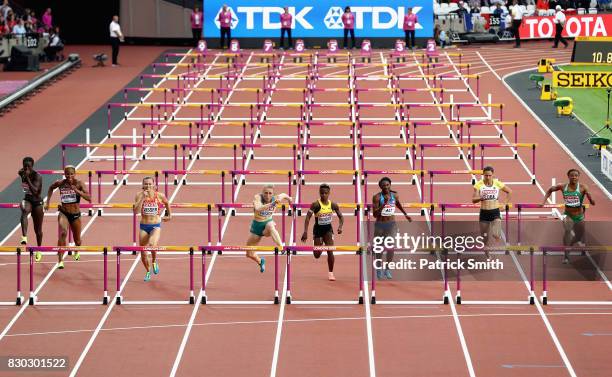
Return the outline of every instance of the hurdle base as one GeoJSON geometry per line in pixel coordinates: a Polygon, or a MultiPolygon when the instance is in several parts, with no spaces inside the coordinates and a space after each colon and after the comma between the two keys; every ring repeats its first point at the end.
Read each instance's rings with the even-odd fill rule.
{"type": "Polygon", "coordinates": [[[30,296],[28,301],[28,305],[35,305],[36,297],[37,296],[30,296]]]}
{"type": "Polygon", "coordinates": [[[541,300],[543,305],[547,305],[548,303],[548,301],[547,296],[541,296],[541,300]]]}
{"type": "Polygon", "coordinates": [[[17,296],[16,299],[15,304],[18,306],[22,305],[22,304],[24,301],[24,297],[22,296],[17,296]]]}
{"type": "Polygon", "coordinates": [[[201,298],[200,303],[203,305],[207,304],[207,297],[204,295],[202,295],[201,298]]]}
{"type": "Polygon", "coordinates": [[[286,298],[286,304],[291,304],[291,298],[292,297],[288,296],[286,298]]]}
{"type": "Polygon", "coordinates": [[[122,304],[122,300],[121,296],[117,295],[119,296],[116,296],[116,298],[115,302],[117,305],[121,305],[122,304]]]}
{"type": "Polygon", "coordinates": [[[376,297],[374,296],[372,296],[370,302],[372,304],[376,304],[376,297]]]}
{"type": "Polygon", "coordinates": [[[446,294],[443,298],[443,303],[444,305],[448,305],[449,303],[449,298],[446,294]]]}
{"type": "Polygon", "coordinates": [[[529,303],[530,305],[534,305],[535,303],[535,298],[534,296],[530,296],[529,299],[529,303]]]}
{"type": "Polygon", "coordinates": [[[195,303],[195,298],[194,296],[190,296],[189,300],[189,304],[194,305],[195,303]]]}
{"type": "Polygon", "coordinates": [[[460,305],[462,302],[461,296],[456,296],[456,304],[460,305]]]}

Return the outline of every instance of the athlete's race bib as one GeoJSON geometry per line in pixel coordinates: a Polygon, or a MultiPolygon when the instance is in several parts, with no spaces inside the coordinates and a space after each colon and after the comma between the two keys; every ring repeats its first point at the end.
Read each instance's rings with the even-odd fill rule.
{"type": "Polygon", "coordinates": [[[240,48],[238,40],[232,40],[230,46],[230,51],[235,53],[238,52],[239,52],[240,48]]]}
{"type": "Polygon", "coordinates": [[[71,189],[60,188],[60,199],[61,203],[67,204],[76,203],[77,201],[77,195],[75,191],[71,189]]]}
{"type": "Polygon", "coordinates": [[[394,216],[395,212],[395,205],[386,204],[382,209],[381,214],[381,216],[387,217],[392,216],[394,216]]]}
{"type": "Polygon", "coordinates": [[[159,208],[156,202],[145,202],[143,205],[143,215],[152,215],[154,216],[158,214],[159,208]]]}
{"type": "Polygon", "coordinates": [[[318,216],[318,224],[321,225],[328,225],[332,223],[332,213],[325,213],[318,216]]]}
{"type": "Polygon", "coordinates": [[[206,52],[207,48],[207,44],[205,40],[200,40],[197,47],[199,52],[202,54],[204,54],[206,52]]]}
{"type": "Polygon", "coordinates": [[[333,53],[337,52],[338,48],[338,44],[336,40],[329,40],[327,46],[328,44],[328,51],[332,53],[333,53]]]}
{"type": "Polygon", "coordinates": [[[581,206],[580,205],[580,201],[579,197],[574,195],[570,195],[565,197],[564,198],[566,206],[575,207],[581,206]]]}
{"type": "Polygon", "coordinates": [[[24,182],[22,182],[22,188],[24,193],[27,194],[31,194],[30,188],[28,184],[24,182]]]}
{"type": "Polygon", "coordinates": [[[305,47],[304,45],[304,41],[300,39],[299,38],[296,42],[295,49],[296,52],[300,52],[300,53],[304,51],[305,47]]]}
{"type": "Polygon", "coordinates": [[[495,200],[498,198],[499,190],[495,188],[482,188],[480,192],[481,199],[486,200],[495,200]]]}
{"type": "Polygon", "coordinates": [[[401,40],[396,40],[395,47],[395,51],[398,53],[404,52],[405,48],[405,42],[401,40]]]}

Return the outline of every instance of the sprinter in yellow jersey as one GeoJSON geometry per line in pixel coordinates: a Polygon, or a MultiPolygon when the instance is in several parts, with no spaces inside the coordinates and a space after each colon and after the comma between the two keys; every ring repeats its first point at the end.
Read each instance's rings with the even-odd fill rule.
{"type": "MultiPolygon", "coordinates": [[[[480,233],[484,237],[486,246],[495,246],[500,244],[505,245],[506,241],[502,228],[501,215],[499,207],[499,201],[500,191],[506,192],[506,199],[505,204],[509,203],[512,191],[500,181],[494,178],[494,169],[490,166],[483,168],[483,179],[477,182],[474,187],[472,202],[481,204],[479,217],[480,233]]],[[[487,257],[490,255],[486,252],[487,257]]]]}
{"type": "MultiPolygon", "coordinates": [[[[562,191],[565,208],[564,213],[566,215],[563,221],[564,227],[564,237],[563,241],[565,246],[584,246],[583,238],[585,231],[585,208],[583,203],[585,198],[588,198],[591,205],[596,205],[590,193],[587,185],[579,183],[580,172],[575,169],[570,169],[567,173],[569,183],[550,187],[546,193],[542,204],[546,204],[547,200],[554,191],[562,191]]],[[[569,252],[565,251],[563,263],[565,264],[569,263],[569,252]]]]}
{"type": "MultiPolygon", "coordinates": [[[[305,219],[304,231],[300,241],[306,242],[310,218],[315,214],[315,224],[313,228],[313,237],[315,246],[334,246],[332,221],[333,213],[337,214],[339,221],[338,230],[338,234],[342,234],[342,230],[344,222],[343,216],[338,205],[329,199],[330,191],[330,185],[323,183],[319,189],[320,199],[312,203],[305,219]]],[[[335,282],[335,277],[333,273],[335,259],[332,251],[327,251],[328,273],[328,279],[335,282]]],[[[318,259],[321,255],[323,251],[313,251],[314,257],[318,259]]]]}
{"type": "MultiPolygon", "coordinates": [[[[275,224],[272,218],[276,208],[277,204],[284,200],[291,204],[293,200],[287,195],[282,193],[275,197],[273,185],[265,185],[261,194],[255,195],[253,203],[254,213],[254,218],[251,224],[250,231],[250,235],[246,243],[247,246],[256,246],[261,241],[262,237],[272,237],[276,245],[281,249],[283,247],[281,238],[275,227],[275,224]]],[[[265,259],[258,256],[255,250],[248,250],[246,256],[256,262],[259,266],[262,273],[265,271],[265,259]]]]}

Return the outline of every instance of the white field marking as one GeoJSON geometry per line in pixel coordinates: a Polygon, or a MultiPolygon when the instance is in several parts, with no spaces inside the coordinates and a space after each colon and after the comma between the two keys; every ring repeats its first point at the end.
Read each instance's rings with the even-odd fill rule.
{"type": "MultiPolygon", "coordinates": [[[[287,273],[285,272],[280,300],[280,306],[276,329],[276,333],[273,352],[273,357],[270,372],[270,377],[276,377],[280,348],[284,318],[284,314],[286,306],[287,290],[287,273]]],[[[297,199],[300,195],[302,185],[297,185],[295,194],[297,199]]],[[[293,240],[293,223],[291,224],[290,244],[294,244],[295,240],[293,240]]],[[[301,135],[303,144],[306,142],[306,132],[301,135]]],[[[303,169],[304,163],[304,159],[300,159],[300,169],[303,169]]],[[[272,96],[270,96],[270,103],[272,100],[272,96]]],[[[318,57],[314,58],[318,60],[318,57]]]]}
{"type": "MultiPolygon", "coordinates": [[[[449,302],[453,316],[453,317],[460,343],[464,356],[470,377],[475,377],[475,373],[469,351],[455,305],[453,298],[449,296],[449,302]]],[[[463,157],[463,160],[470,170],[469,164],[462,148],[458,148],[460,153],[463,157]]],[[[459,143],[454,133],[449,126],[448,129],[455,143],[459,143]]],[[[441,108],[437,108],[443,119],[448,120],[444,112],[441,108]]],[[[430,91],[434,103],[438,103],[436,96],[430,91]]],[[[425,81],[428,88],[431,88],[429,82],[425,81]]],[[[454,64],[447,55],[449,62],[454,66],[454,64]]],[[[418,69],[422,72],[422,67],[418,69]]],[[[467,81],[461,80],[465,83],[467,81]]],[[[474,175],[472,175],[473,179],[474,175]]]]}
{"type": "MultiPolygon", "coordinates": [[[[171,377],[175,376],[178,370],[195,319],[200,306],[199,302],[202,295],[201,291],[196,300],[193,310],[189,319],[173,364],[170,374],[171,377]]],[[[205,277],[205,282],[207,282],[210,277],[218,254],[215,253],[212,258],[205,277]]],[[[231,90],[226,97],[225,104],[228,104],[231,97],[235,92],[234,90],[242,80],[240,76],[235,82],[231,90]]],[[[231,216],[227,216],[224,222],[224,225],[221,231],[221,240],[225,234],[225,231],[231,216]]],[[[246,63],[243,68],[241,76],[246,71],[248,64],[254,55],[251,53],[246,63]]],[[[204,141],[209,140],[214,127],[210,127],[204,141]]],[[[221,114],[226,108],[224,105],[219,111],[217,115],[217,120],[221,115],[221,114]]],[[[193,159],[188,167],[190,170],[198,159],[193,159]]],[[[249,160],[247,160],[245,164],[245,168],[248,167],[249,160]]],[[[195,153],[199,155],[201,148],[195,153]]],[[[182,181],[186,179],[186,175],[184,175],[182,181]]],[[[238,186],[237,191],[241,188],[238,186]]]]}
{"type": "MultiPolygon", "coordinates": [[[[109,306],[89,340],[71,371],[70,376],[71,377],[75,376],[89,351],[93,345],[102,327],[105,323],[116,303],[116,300],[112,300],[109,306]]],[[[136,266],[137,266],[140,259],[139,256],[135,256],[134,262],[120,287],[120,292],[115,293],[117,297],[122,292],[136,266]]],[[[106,204],[119,189],[122,185],[118,185],[116,189],[111,193],[105,202],[106,204]]],[[[178,106],[176,110],[171,114],[174,115],[181,110],[181,106],[178,106]]],[[[136,161],[130,169],[134,169],[141,161],[136,161]]],[[[140,155],[144,155],[148,152],[150,148],[146,148],[140,155]]],[[[89,226],[97,217],[97,213],[91,221],[87,225],[89,226]]],[[[159,132],[161,134],[167,127],[163,127],[159,132]]],[[[153,140],[154,142],[160,139],[157,135],[153,140]]],[[[198,85],[202,82],[202,78],[194,85],[198,85]]],[[[190,96],[195,92],[191,92],[186,97],[186,98],[190,96]]],[[[181,188],[179,187],[174,191],[177,191],[181,188]]],[[[217,57],[215,57],[216,62],[217,57]]]]}
{"type": "MultiPolygon", "coordinates": [[[[0,334],[0,342],[3,338],[29,305],[23,305],[22,307],[15,315],[0,334]]],[[[50,278],[58,266],[54,266],[40,283],[38,287],[33,293],[34,297],[42,289],[44,285],[50,278]]],[[[21,227],[18,223],[15,227],[0,243],[2,245],[21,227]]],[[[111,131],[111,134],[122,125],[126,118],[125,116],[111,131]]],[[[87,156],[77,164],[76,169],[77,169],[88,161],[87,156]]],[[[82,231],[82,235],[87,231],[88,227],[95,219],[94,216],[82,231]]],[[[103,144],[108,139],[108,135],[101,140],[99,144],[103,144]]],[[[157,87],[163,83],[166,79],[164,78],[153,87],[157,87]]],[[[138,109],[134,108],[128,113],[127,117],[138,109]]],[[[151,91],[143,97],[147,98],[154,93],[151,91]]],[[[94,153],[98,148],[91,149],[91,153],[94,153]]],[[[170,72],[171,72],[178,67],[174,67],[170,72]]],[[[44,198],[46,202],[47,197],[44,198]]]]}
{"type": "MultiPolygon", "coordinates": [[[[535,305],[539,314],[543,321],[546,328],[562,359],[564,364],[567,369],[570,376],[575,377],[577,376],[554,330],[547,317],[547,315],[544,311],[538,299],[535,299],[535,305]]],[[[516,257],[515,252],[511,251],[510,254],[516,267],[522,278],[524,283],[527,290],[530,291],[529,282],[521,266],[516,257]]]]}
{"type": "MultiPolygon", "coordinates": [[[[187,324],[168,324],[166,325],[157,325],[105,328],[100,330],[102,332],[115,332],[137,330],[162,329],[167,328],[185,328],[187,324]]],[[[96,329],[77,329],[75,330],[67,330],[43,332],[37,332],[19,333],[6,335],[7,338],[16,337],[42,336],[51,335],[60,335],[80,333],[91,333],[96,329]]],[[[277,320],[260,320],[256,321],[241,321],[213,322],[193,323],[192,327],[198,327],[236,325],[252,325],[277,323],[277,320]]],[[[371,319],[382,320],[423,319],[438,319],[452,318],[452,314],[433,314],[429,315],[412,315],[390,316],[372,316],[371,319]]],[[[476,313],[474,314],[458,314],[459,317],[472,318],[501,317],[538,317],[540,313],[476,313]]],[[[333,317],[331,318],[284,319],[284,322],[293,323],[304,323],[326,321],[340,321],[363,320],[367,317],[333,317]]],[[[549,316],[561,317],[568,316],[612,316],[612,313],[604,313],[596,312],[590,313],[579,312],[575,313],[550,313],[549,316]]],[[[413,305],[404,307],[398,306],[389,306],[389,308],[400,309],[415,309],[413,305]]],[[[141,309],[154,310],[154,309],[165,310],[171,308],[167,306],[157,308],[153,307],[139,308],[141,309]]],[[[251,310],[253,306],[245,307],[243,306],[235,309],[246,309],[251,310]]],[[[601,333],[589,332],[595,336],[601,333]]],[[[130,310],[139,309],[135,307],[130,307],[130,310]]],[[[90,310],[94,310],[96,308],[86,307],[90,310]]],[[[300,309],[309,307],[299,306],[300,309]]]]}

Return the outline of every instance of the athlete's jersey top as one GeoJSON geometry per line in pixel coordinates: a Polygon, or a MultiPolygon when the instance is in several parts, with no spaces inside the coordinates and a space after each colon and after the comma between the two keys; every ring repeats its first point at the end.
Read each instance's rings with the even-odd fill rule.
{"type": "Polygon", "coordinates": [[[320,199],[319,201],[318,199],[319,209],[315,214],[315,220],[317,225],[330,225],[332,222],[332,217],[333,213],[332,206],[332,201],[329,199],[327,204],[323,204],[320,199]]]}
{"type": "Polygon", "coordinates": [[[479,195],[482,200],[498,200],[500,192],[505,186],[502,182],[497,179],[493,179],[493,183],[491,186],[487,186],[483,180],[478,181],[473,187],[478,191],[479,195]]]}

